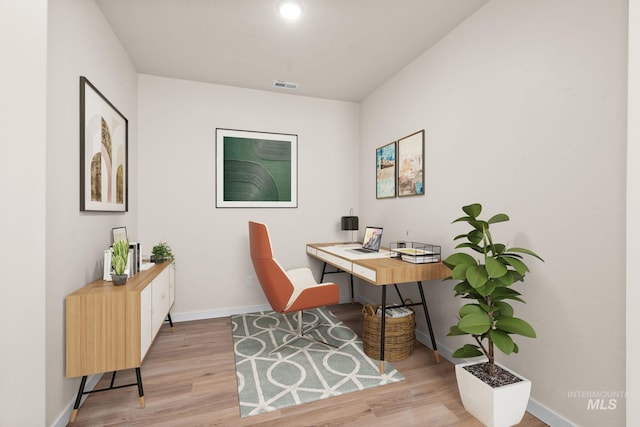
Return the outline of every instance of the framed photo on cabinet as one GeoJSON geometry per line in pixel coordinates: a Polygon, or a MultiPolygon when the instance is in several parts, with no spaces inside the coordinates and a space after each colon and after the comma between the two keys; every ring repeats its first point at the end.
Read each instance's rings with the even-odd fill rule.
{"type": "Polygon", "coordinates": [[[425,195],[424,180],[424,129],[405,137],[399,140],[397,146],[398,151],[397,155],[398,163],[398,175],[397,184],[399,197],[421,195],[425,195]]]}
{"type": "Polygon", "coordinates": [[[297,207],[297,135],[217,128],[216,133],[216,208],[232,207],[297,207]]]}
{"type": "Polygon", "coordinates": [[[395,141],[376,149],[376,198],[379,199],[396,197],[396,143],[395,141]]]}
{"type": "Polygon", "coordinates": [[[128,208],[128,121],[108,99],[85,77],[81,75],[80,80],[80,211],[99,211],[126,212],[128,208]]]}

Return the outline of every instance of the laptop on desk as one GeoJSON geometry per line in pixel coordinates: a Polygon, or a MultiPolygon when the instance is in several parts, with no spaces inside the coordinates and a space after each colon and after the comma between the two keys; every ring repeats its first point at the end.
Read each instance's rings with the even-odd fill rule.
{"type": "Polygon", "coordinates": [[[374,253],[379,252],[381,245],[382,240],[383,228],[381,227],[368,226],[365,228],[365,232],[361,248],[350,249],[349,251],[356,253],[374,253]]]}

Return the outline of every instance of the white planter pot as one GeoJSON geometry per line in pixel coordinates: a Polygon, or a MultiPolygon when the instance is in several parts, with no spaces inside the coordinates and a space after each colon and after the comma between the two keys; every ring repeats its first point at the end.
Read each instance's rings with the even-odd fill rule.
{"type": "Polygon", "coordinates": [[[456,364],[455,369],[458,387],[462,402],[465,409],[488,427],[504,427],[516,425],[521,421],[526,411],[531,389],[531,381],[516,373],[500,366],[523,380],[519,382],[494,389],[463,368],[465,366],[472,365],[480,362],[456,364]]]}

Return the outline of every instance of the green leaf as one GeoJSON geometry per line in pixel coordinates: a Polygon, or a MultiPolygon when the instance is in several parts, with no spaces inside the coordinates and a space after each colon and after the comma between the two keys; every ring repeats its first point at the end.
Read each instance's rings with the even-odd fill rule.
{"type": "Polygon", "coordinates": [[[523,276],[529,271],[529,270],[525,263],[516,258],[509,256],[503,256],[502,259],[511,265],[517,272],[523,276]]]}
{"type": "Polygon", "coordinates": [[[527,337],[536,338],[536,334],[534,330],[530,324],[523,320],[518,318],[511,317],[501,319],[496,322],[496,326],[497,328],[510,333],[513,333],[527,337]]]}
{"type": "Polygon", "coordinates": [[[466,278],[469,283],[476,289],[486,283],[488,279],[488,275],[484,266],[473,265],[475,266],[469,266],[466,271],[466,278]]]}
{"type": "Polygon", "coordinates": [[[468,240],[472,243],[473,243],[477,244],[483,240],[483,235],[482,231],[478,230],[471,230],[466,236],[468,240]]]}
{"type": "Polygon", "coordinates": [[[504,276],[508,270],[506,266],[499,261],[491,257],[486,257],[485,259],[486,269],[488,276],[492,278],[498,278],[504,276]]]}
{"type": "Polygon", "coordinates": [[[508,355],[512,353],[514,348],[514,343],[511,337],[506,333],[500,330],[491,330],[489,335],[491,339],[497,348],[504,353],[508,355]]]}
{"type": "Polygon", "coordinates": [[[452,357],[457,358],[468,358],[473,357],[482,356],[483,354],[476,345],[466,344],[460,348],[453,352],[452,357]]]}
{"type": "Polygon", "coordinates": [[[513,270],[508,270],[506,274],[498,278],[497,279],[502,286],[509,286],[518,281],[522,280],[522,275],[519,274],[513,270]]]}
{"type": "Polygon", "coordinates": [[[477,265],[477,260],[470,255],[462,252],[458,252],[450,255],[445,259],[444,263],[450,266],[454,266],[462,264],[471,265],[477,265]]]}
{"type": "Polygon", "coordinates": [[[473,291],[473,289],[466,281],[467,280],[457,283],[454,287],[454,291],[461,294],[473,291]]]}
{"type": "Polygon", "coordinates": [[[484,314],[468,314],[460,319],[458,326],[459,329],[464,332],[475,335],[479,335],[484,333],[488,331],[492,323],[491,319],[488,315],[484,314]]]}
{"type": "Polygon", "coordinates": [[[479,287],[473,289],[484,298],[494,293],[496,286],[494,281],[489,279],[486,283],[479,287]]]}
{"type": "Polygon", "coordinates": [[[466,332],[464,332],[458,328],[457,324],[456,326],[451,326],[450,329],[449,333],[446,335],[449,336],[468,335],[466,332]]]}
{"type": "Polygon", "coordinates": [[[497,311],[494,311],[494,317],[500,318],[505,317],[513,317],[513,313],[514,313],[513,307],[509,304],[503,301],[498,301],[494,303],[494,307],[497,311]]]}
{"type": "Polygon", "coordinates": [[[500,255],[504,253],[506,249],[506,247],[504,244],[496,243],[495,243],[492,248],[493,252],[497,255],[500,255]]]}
{"type": "Polygon", "coordinates": [[[508,251],[511,252],[515,252],[527,254],[533,256],[543,262],[545,261],[538,255],[534,252],[524,248],[516,247],[514,248],[509,248],[508,251]]]}
{"type": "Polygon", "coordinates": [[[504,214],[500,213],[502,214],[497,214],[492,217],[488,220],[488,223],[491,224],[500,222],[504,222],[509,221],[510,217],[509,219],[508,215],[504,214]]]}
{"type": "Polygon", "coordinates": [[[520,293],[516,291],[511,288],[501,287],[497,287],[492,294],[493,301],[498,301],[508,299],[519,301],[524,303],[525,301],[519,298],[520,293]]]}
{"type": "Polygon", "coordinates": [[[469,223],[474,220],[474,218],[469,216],[463,216],[465,217],[461,217],[456,219],[451,223],[462,222],[467,222],[469,223]]]}
{"type": "Polygon", "coordinates": [[[513,353],[517,353],[515,354],[519,353],[519,348],[515,342],[514,343],[513,353]]]}
{"type": "Polygon", "coordinates": [[[481,214],[482,208],[481,204],[477,203],[475,203],[463,207],[462,209],[465,213],[471,217],[476,218],[481,214]]]}
{"type": "Polygon", "coordinates": [[[475,304],[467,304],[460,308],[460,309],[458,313],[461,318],[467,315],[472,314],[479,314],[486,315],[486,313],[479,305],[475,304]]]}
{"type": "Polygon", "coordinates": [[[469,267],[469,265],[465,264],[459,264],[461,265],[457,265],[452,269],[452,273],[451,277],[456,280],[466,280],[466,271],[469,267]]]}
{"type": "Polygon", "coordinates": [[[455,246],[455,249],[465,248],[469,248],[475,251],[480,253],[484,253],[484,252],[476,243],[468,242],[464,242],[455,246]]]}

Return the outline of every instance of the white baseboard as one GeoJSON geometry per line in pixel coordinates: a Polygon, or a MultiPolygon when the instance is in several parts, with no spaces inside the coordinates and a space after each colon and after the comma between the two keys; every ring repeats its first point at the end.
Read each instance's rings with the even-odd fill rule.
{"type": "MultiPolygon", "coordinates": [[[[255,305],[229,308],[219,309],[199,312],[177,313],[171,313],[172,321],[177,322],[210,319],[230,316],[238,314],[252,313],[256,312],[273,310],[268,304],[264,304],[260,305],[255,305]]],[[[340,303],[344,303],[351,302],[351,298],[350,295],[342,295],[340,298],[340,303]]]]}

